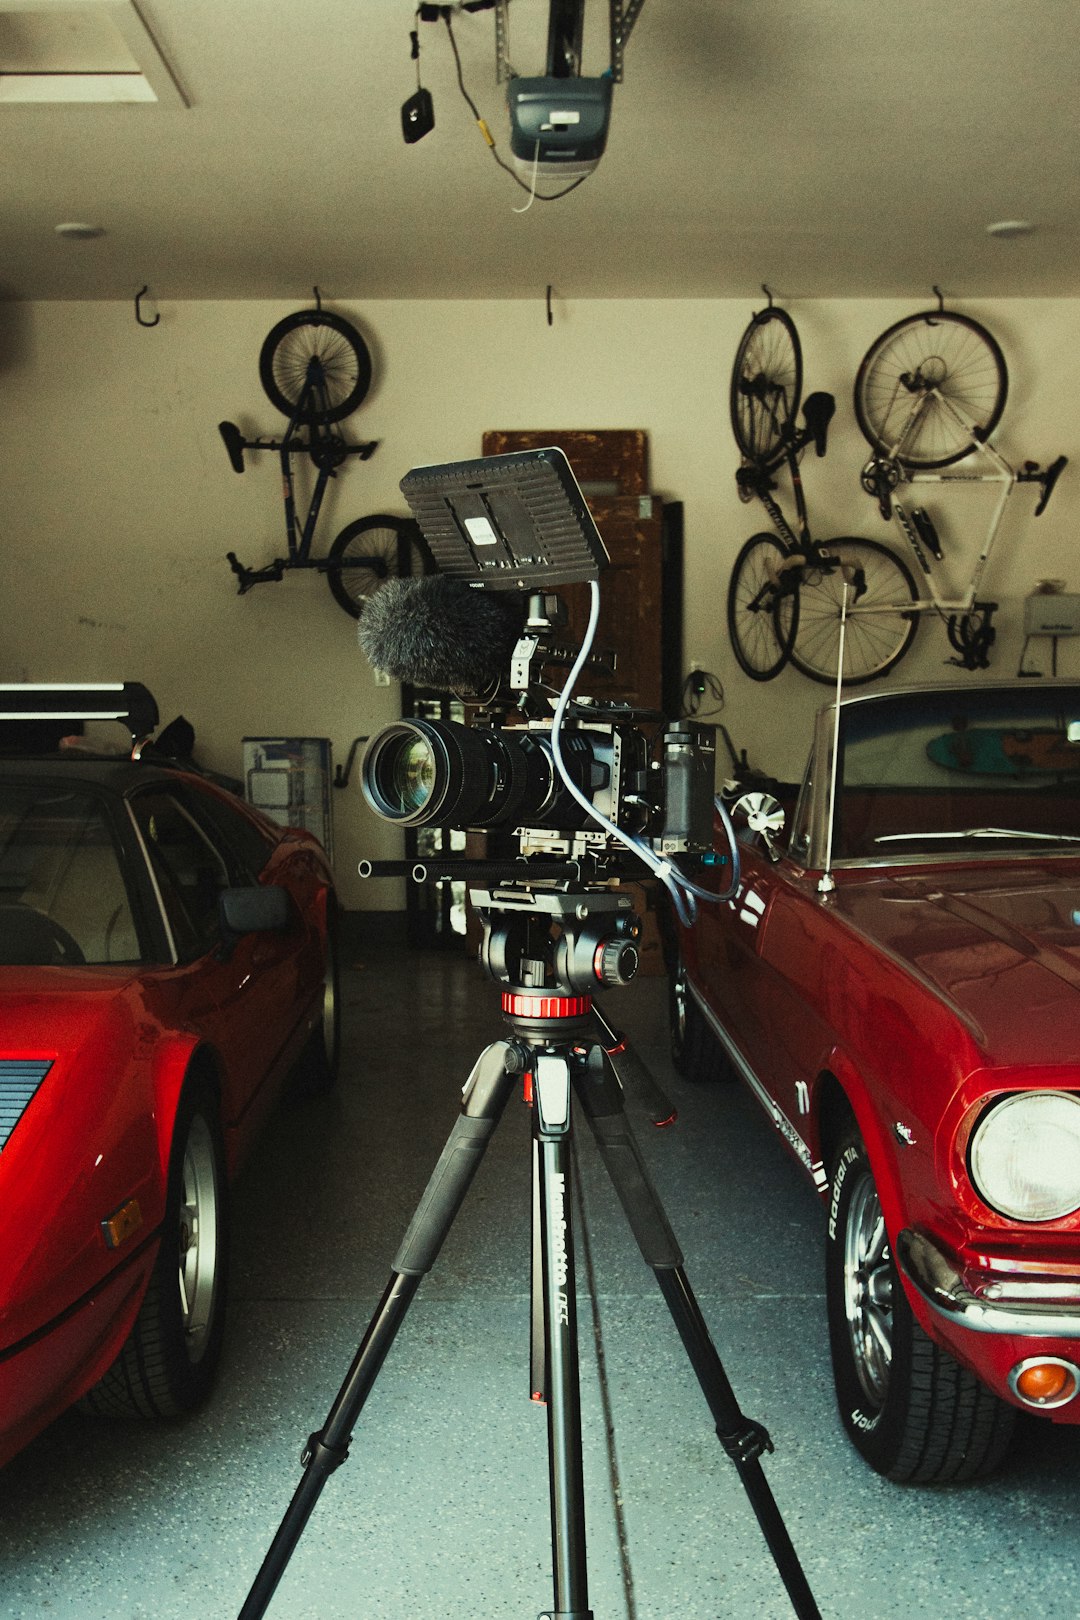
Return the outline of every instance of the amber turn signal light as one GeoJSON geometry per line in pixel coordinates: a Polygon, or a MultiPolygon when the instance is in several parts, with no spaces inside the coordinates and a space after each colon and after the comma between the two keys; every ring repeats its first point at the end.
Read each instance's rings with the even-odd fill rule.
{"type": "Polygon", "coordinates": [[[1080,1374],[1071,1364],[1056,1358],[1028,1360],[1015,1368],[1010,1381],[1017,1395],[1027,1404],[1034,1407],[1060,1406],[1072,1399],[1080,1385],[1080,1374]]]}
{"type": "Polygon", "coordinates": [[[112,1214],[101,1222],[101,1229],[106,1245],[110,1249],[116,1249],[130,1237],[142,1224],[141,1210],[137,1200],[132,1198],[112,1214]]]}

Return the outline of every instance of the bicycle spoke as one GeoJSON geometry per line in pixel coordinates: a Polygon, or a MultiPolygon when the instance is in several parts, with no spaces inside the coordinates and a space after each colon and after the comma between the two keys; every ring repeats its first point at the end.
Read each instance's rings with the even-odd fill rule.
{"type": "Polygon", "coordinates": [[[791,574],[781,571],[788,554],[776,536],[764,533],[753,537],[742,547],[733,569],[728,594],[728,624],[734,652],[741,667],[752,679],[761,681],[773,678],[788,661],[797,630],[799,601],[791,574]]]}
{"type": "Polygon", "coordinates": [[[348,414],[365,398],[372,376],[370,354],[360,334],[345,319],[322,310],[297,312],[279,322],[264,341],[259,364],[264,390],[278,409],[304,423],[338,421],[348,414]]]}
{"type": "Polygon", "coordinates": [[[802,382],[801,350],[795,325],[785,311],[772,307],[756,316],[745,330],[737,352],[731,379],[730,402],[732,424],[736,441],[743,455],[755,462],[765,461],[781,441],[798,408],[802,382]]]}
{"type": "Polygon", "coordinates": [[[798,670],[825,685],[836,681],[840,642],[841,615],[847,586],[844,650],[844,682],[855,686],[888,673],[909,648],[918,627],[918,615],[907,605],[916,599],[915,585],[905,564],[887,548],[863,539],[842,539],[822,544],[822,553],[837,564],[831,569],[806,569],[800,586],[798,629],[791,657],[798,670]]]}
{"type": "Polygon", "coordinates": [[[408,519],[379,514],[351,522],[341,531],[332,545],[325,569],[330,590],[338,604],[352,617],[359,618],[368,600],[388,579],[421,571],[422,559],[415,523],[408,519]]]}
{"type": "Polygon", "coordinates": [[[942,312],[912,316],[885,331],[864,357],[856,382],[855,407],[860,427],[874,447],[912,466],[943,466],[962,457],[991,432],[1001,415],[1007,390],[1007,372],[1001,350],[989,332],[968,317],[942,312]]]}

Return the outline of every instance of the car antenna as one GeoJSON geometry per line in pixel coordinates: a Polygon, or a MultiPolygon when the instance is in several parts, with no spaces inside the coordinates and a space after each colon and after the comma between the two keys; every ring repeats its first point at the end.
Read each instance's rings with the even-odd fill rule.
{"type": "Polygon", "coordinates": [[[842,586],[836,689],[828,798],[827,838],[825,868],[817,883],[817,891],[823,895],[835,891],[835,880],[832,874],[833,842],[839,759],[840,706],[842,693],[848,594],[848,581],[844,578],[842,586]]]}

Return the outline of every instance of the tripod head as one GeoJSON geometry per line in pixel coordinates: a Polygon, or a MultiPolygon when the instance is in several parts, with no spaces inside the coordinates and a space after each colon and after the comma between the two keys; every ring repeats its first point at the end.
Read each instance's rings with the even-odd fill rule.
{"type": "Polygon", "coordinates": [[[581,1003],[580,1012],[589,1012],[593,991],[628,984],[638,969],[641,926],[630,895],[603,885],[573,889],[539,887],[511,881],[490,889],[471,889],[470,895],[484,930],[479,956],[481,966],[490,978],[504,986],[503,1011],[518,1013],[524,1005],[564,1000],[581,1003]]]}

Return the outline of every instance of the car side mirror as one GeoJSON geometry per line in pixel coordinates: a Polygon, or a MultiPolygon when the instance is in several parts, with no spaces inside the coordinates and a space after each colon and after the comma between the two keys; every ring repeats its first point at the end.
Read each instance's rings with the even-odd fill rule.
{"type": "Polygon", "coordinates": [[[289,926],[292,915],[291,898],[285,889],[271,884],[229,888],[222,891],[218,902],[223,933],[227,936],[237,936],[249,933],[281,931],[289,926]]]}
{"type": "Polygon", "coordinates": [[[745,826],[748,831],[759,835],[770,860],[777,861],[781,856],[775,842],[785,827],[785,813],[779,801],[770,794],[760,791],[751,791],[742,794],[732,805],[730,813],[736,827],[745,826]]]}

